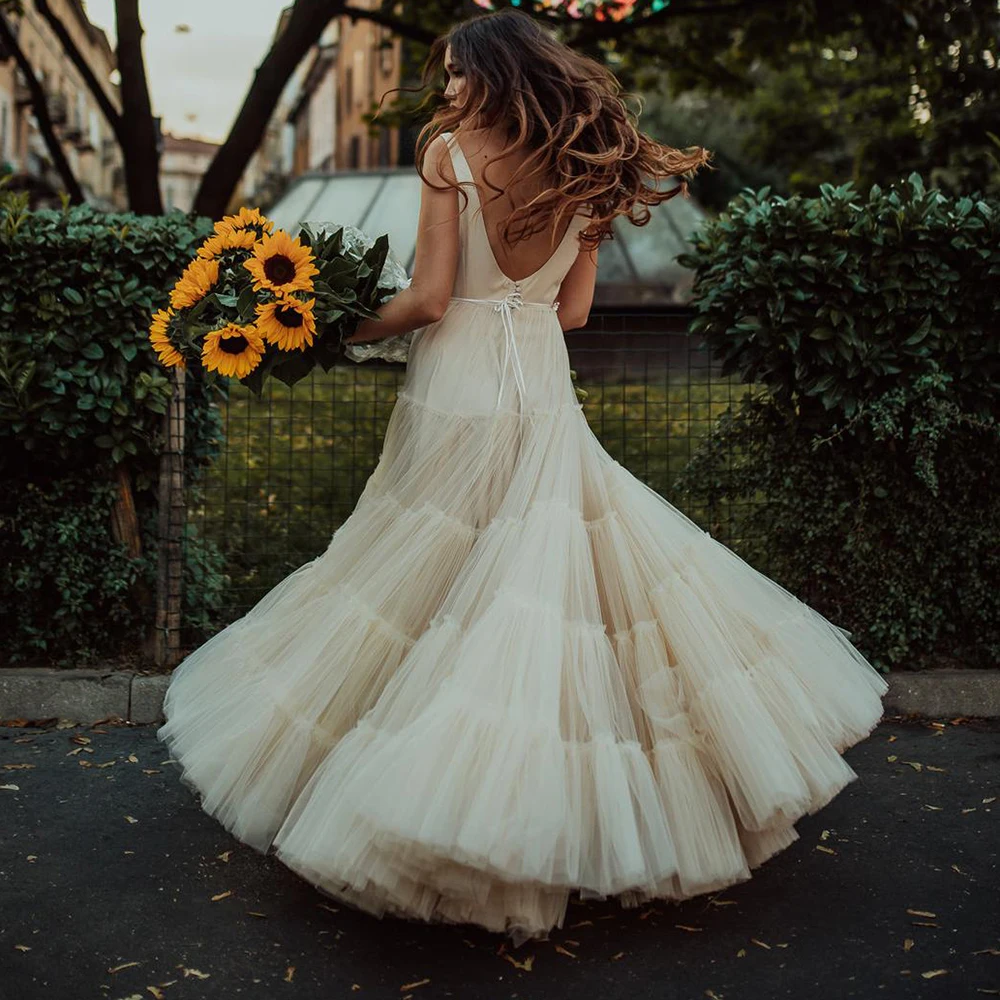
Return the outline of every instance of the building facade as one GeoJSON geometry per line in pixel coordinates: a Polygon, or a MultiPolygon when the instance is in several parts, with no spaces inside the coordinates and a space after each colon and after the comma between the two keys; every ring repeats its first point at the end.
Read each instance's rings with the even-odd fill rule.
{"type": "MultiPolygon", "coordinates": [[[[407,130],[383,125],[369,126],[362,116],[373,111],[387,92],[401,84],[406,41],[394,36],[390,30],[369,20],[341,16],[331,21],[286,86],[260,146],[244,176],[244,189],[255,204],[265,205],[274,201],[294,178],[309,172],[327,173],[366,170],[412,163],[412,139],[407,130]]],[[[276,27],[276,38],[285,27],[290,8],[285,8],[276,27]]],[[[355,0],[353,7],[379,7],[379,0],[355,0]]],[[[383,111],[392,104],[391,94],[383,104],[383,111]]]]}
{"type": "Polygon", "coordinates": [[[162,148],[160,162],[160,186],[164,212],[179,211],[186,213],[192,209],[202,176],[216,154],[219,144],[196,138],[179,137],[165,131],[162,137],[162,148]]]}
{"type": "MultiPolygon", "coordinates": [[[[49,114],[64,154],[88,201],[106,209],[125,207],[124,177],[120,150],[109,125],[76,67],[72,64],[47,20],[38,12],[32,0],[23,0],[23,15],[6,14],[20,46],[46,94],[49,114]]],[[[27,83],[12,55],[0,49],[0,168],[58,189],[63,187],[34,117],[27,83]]],[[[115,55],[104,32],[89,21],[81,0],[48,0],[53,11],[57,15],[114,107],[120,108],[115,55]]]]}

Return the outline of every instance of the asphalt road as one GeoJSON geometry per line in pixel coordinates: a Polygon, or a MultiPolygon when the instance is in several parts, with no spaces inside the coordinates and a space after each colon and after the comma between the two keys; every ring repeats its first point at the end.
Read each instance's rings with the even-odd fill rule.
{"type": "Polygon", "coordinates": [[[564,929],[514,950],[499,937],[469,926],[429,925],[389,917],[379,920],[327,899],[277,861],[238,842],[202,811],[150,726],[0,727],[0,999],[9,1000],[331,998],[582,1000],[834,998],[973,998],[1000,994],[1000,720],[887,721],[845,756],[861,777],[818,813],[797,823],[800,839],[755,871],[752,880],[697,899],[624,911],[614,900],[571,904],[564,929]]]}

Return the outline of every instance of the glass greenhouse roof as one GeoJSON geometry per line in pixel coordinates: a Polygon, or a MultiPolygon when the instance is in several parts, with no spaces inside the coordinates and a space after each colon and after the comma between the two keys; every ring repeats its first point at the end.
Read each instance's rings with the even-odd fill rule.
{"type": "MultiPolygon", "coordinates": [[[[412,274],[421,180],[412,166],[328,174],[308,173],[296,178],[267,214],[279,227],[294,232],[304,223],[344,223],[358,227],[373,236],[388,234],[391,250],[412,274]]],[[[690,237],[706,215],[693,199],[677,196],[658,206],[648,206],[652,217],[645,226],[635,226],[620,217],[613,222],[614,239],[600,244],[595,302],[607,305],[648,305],[686,301],[691,272],[676,262],[677,255],[690,249],[690,237]]],[[[664,185],[667,190],[678,182],[673,178],[664,185]]]]}

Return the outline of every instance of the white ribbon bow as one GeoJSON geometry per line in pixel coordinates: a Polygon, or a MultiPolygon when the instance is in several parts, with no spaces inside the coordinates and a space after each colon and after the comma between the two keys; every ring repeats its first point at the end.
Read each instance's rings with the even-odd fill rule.
{"type": "Polygon", "coordinates": [[[513,356],[515,383],[519,394],[521,411],[523,412],[526,400],[526,391],[523,373],[518,353],[514,331],[512,310],[520,308],[523,302],[519,285],[515,284],[505,297],[496,302],[493,309],[500,313],[505,332],[505,352],[496,406],[498,409],[501,403],[509,359],[513,356]]]}

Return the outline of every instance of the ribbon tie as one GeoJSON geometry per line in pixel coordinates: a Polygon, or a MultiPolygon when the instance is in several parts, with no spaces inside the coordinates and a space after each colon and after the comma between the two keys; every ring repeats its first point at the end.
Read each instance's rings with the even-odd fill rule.
{"type": "Polygon", "coordinates": [[[519,285],[515,284],[504,298],[495,301],[494,310],[500,313],[505,332],[505,351],[496,406],[498,409],[501,403],[509,359],[513,356],[515,382],[519,395],[521,412],[523,412],[526,396],[526,390],[514,333],[512,310],[518,309],[524,304],[519,285]]]}
{"type": "MultiPolygon", "coordinates": [[[[513,311],[524,305],[519,282],[514,282],[510,291],[501,299],[470,298],[466,297],[452,296],[450,300],[491,304],[494,311],[500,312],[505,334],[505,352],[496,405],[497,409],[501,404],[509,360],[513,357],[515,383],[519,394],[521,415],[523,416],[527,393],[522,369],[514,334],[513,311]]],[[[560,302],[553,303],[533,302],[528,304],[548,307],[557,312],[560,302]]]]}

